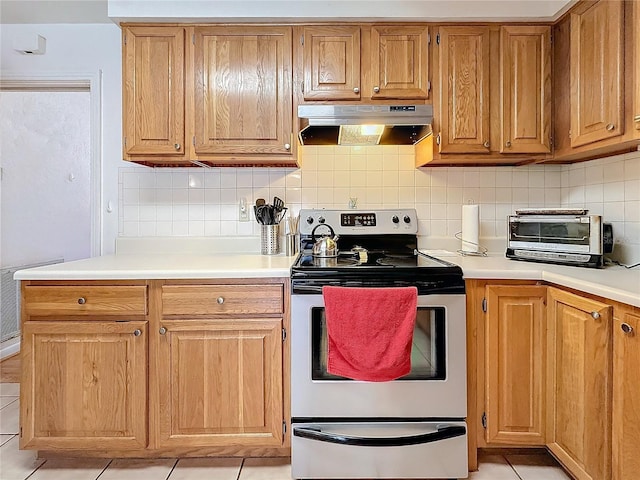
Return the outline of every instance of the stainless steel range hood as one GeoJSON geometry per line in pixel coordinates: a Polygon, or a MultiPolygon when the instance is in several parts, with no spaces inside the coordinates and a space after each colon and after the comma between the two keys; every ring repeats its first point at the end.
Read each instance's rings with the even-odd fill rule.
{"type": "Polygon", "coordinates": [[[301,105],[297,107],[300,121],[300,127],[299,138],[302,145],[413,145],[432,134],[431,124],[433,117],[433,107],[429,105],[301,105]]]}

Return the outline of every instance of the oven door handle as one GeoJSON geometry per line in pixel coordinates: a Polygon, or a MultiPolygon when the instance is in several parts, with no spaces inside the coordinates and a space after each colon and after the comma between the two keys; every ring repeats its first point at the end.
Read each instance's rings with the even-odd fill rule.
{"type": "Polygon", "coordinates": [[[439,427],[437,431],[425,434],[395,437],[356,437],[336,433],[324,432],[319,429],[304,427],[294,427],[293,431],[293,435],[299,437],[314,440],[345,445],[372,447],[389,447],[413,445],[429,443],[451,438],[462,436],[466,435],[466,427],[458,425],[459,426],[449,426],[439,427]]]}

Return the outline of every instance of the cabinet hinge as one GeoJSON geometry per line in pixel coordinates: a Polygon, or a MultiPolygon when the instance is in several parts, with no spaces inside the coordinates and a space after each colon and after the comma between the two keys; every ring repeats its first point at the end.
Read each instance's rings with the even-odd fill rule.
{"type": "Polygon", "coordinates": [[[284,342],[286,340],[287,334],[286,330],[283,326],[282,331],[282,341],[284,342]]]}
{"type": "Polygon", "coordinates": [[[196,139],[195,134],[192,138],[192,143],[195,147],[196,143],[196,139]]]}
{"type": "Polygon", "coordinates": [[[287,421],[283,420],[282,425],[282,431],[283,435],[286,434],[287,429],[286,426],[286,422],[287,421]]]}
{"type": "Polygon", "coordinates": [[[483,412],[481,420],[482,427],[486,429],[487,427],[487,417],[486,412],[483,412]]]}
{"type": "Polygon", "coordinates": [[[301,45],[304,45],[304,35],[301,35],[300,39],[301,45]]]}
{"type": "Polygon", "coordinates": [[[20,435],[21,439],[23,435],[23,430],[21,426],[20,428],[20,435]]]}
{"type": "Polygon", "coordinates": [[[195,44],[195,34],[192,34],[192,44],[196,45],[195,44]]]}
{"type": "Polygon", "coordinates": [[[127,45],[127,38],[126,33],[123,37],[123,44],[126,45],[127,45]]]}
{"type": "Polygon", "coordinates": [[[551,147],[553,147],[554,143],[554,139],[553,136],[550,136],[549,141],[551,147]]]}
{"type": "Polygon", "coordinates": [[[439,32],[436,36],[436,44],[438,44],[439,46],[440,42],[440,35],[439,32]]]}
{"type": "Polygon", "coordinates": [[[483,298],[482,301],[482,311],[486,313],[487,311],[487,302],[486,298],[483,298]]]}
{"type": "Polygon", "coordinates": [[[430,92],[431,90],[431,82],[429,79],[427,82],[427,92],[430,92]]]}
{"type": "Polygon", "coordinates": [[[124,145],[126,148],[127,142],[127,137],[124,137],[123,140],[124,145]]]}
{"type": "Polygon", "coordinates": [[[301,81],[301,93],[305,94],[304,93],[304,81],[301,81]]]}
{"type": "Polygon", "coordinates": [[[432,44],[431,43],[431,35],[429,32],[427,36],[428,38],[428,45],[432,44]]]}
{"type": "Polygon", "coordinates": [[[436,138],[436,144],[439,145],[440,145],[441,141],[441,137],[440,133],[439,133],[436,138]]]}

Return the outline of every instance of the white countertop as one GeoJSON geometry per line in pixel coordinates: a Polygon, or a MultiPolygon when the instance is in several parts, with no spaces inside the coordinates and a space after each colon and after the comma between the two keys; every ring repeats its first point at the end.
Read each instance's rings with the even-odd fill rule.
{"type": "MultiPolygon", "coordinates": [[[[177,250],[182,253],[170,253],[160,250],[149,249],[141,255],[137,249],[121,248],[117,254],[21,270],[14,274],[15,280],[116,280],[139,279],[186,279],[284,277],[290,276],[290,268],[296,257],[283,255],[263,255],[259,253],[229,253],[221,252],[205,254],[190,250],[177,250]]],[[[629,269],[619,266],[610,266],[600,269],[585,268],[510,260],[502,254],[491,254],[486,257],[462,256],[456,253],[442,250],[425,250],[431,255],[461,266],[465,279],[517,279],[540,280],[640,307],[640,268],[629,269]]]]}

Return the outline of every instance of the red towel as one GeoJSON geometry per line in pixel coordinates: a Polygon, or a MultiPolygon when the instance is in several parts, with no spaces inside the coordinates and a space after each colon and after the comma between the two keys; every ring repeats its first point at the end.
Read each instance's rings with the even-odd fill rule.
{"type": "Polygon", "coordinates": [[[359,288],[324,286],[322,290],[324,300],[328,337],[328,372],[356,380],[378,382],[394,380],[409,373],[411,369],[411,349],[417,309],[417,287],[385,288],[359,288]]]}

